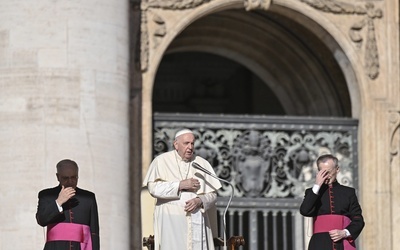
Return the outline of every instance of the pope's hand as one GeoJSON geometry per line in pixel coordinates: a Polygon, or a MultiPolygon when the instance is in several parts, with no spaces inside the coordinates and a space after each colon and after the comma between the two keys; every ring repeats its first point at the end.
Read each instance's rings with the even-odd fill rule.
{"type": "Polygon", "coordinates": [[[202,200],[198,197],[195,198],[187,201],[186,200],[186,204],[184,210],[187,212],[192,212],[196,210],[202,206],[202,200]]]}
{"type": "Polygon", "coordinates": [[[191,179],[182,180],[179,185],[179,189],[191,192],[197,192],[200,188],[200,184],[199,180],[194,178],[189,178],[191,179]]]}

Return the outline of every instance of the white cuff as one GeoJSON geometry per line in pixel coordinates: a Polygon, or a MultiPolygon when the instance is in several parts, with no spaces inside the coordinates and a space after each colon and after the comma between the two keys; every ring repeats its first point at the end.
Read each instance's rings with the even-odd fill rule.
{"type": "Polygon", "coordinates": [[[57,202],[56,200],[55,202],[56,204],[60,213],[64,211],[63,210],[62,206],[60,206],[57,202]]]}
{"type": "Polygon", "coordinates": [[[315,183],[312,189],[312,190],[314,194],[318,194],[320,189],[320,186],[316,184],[315,183]]]}

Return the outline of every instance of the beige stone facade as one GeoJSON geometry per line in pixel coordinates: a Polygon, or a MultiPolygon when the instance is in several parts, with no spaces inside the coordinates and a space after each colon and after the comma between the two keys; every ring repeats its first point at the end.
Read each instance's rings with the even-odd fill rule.
{"type": "MultiPolygon", "coordinates": [[[[158,66],[166,50],[184,50],[184,46],[174,44],[175,39],[196,21],[218,12],[234,9],[250,12],[255,11],[274,12],[289,18],[313,31],[323,44],[328,47],[340,66],[346,80],[350,95],[353,118],[359,119],[359,179],[360,199],[365,216],[366,226],[361,236],[361,249],[395,249],[400,243],[397,235],[400,229],[398,225],[399,195],[399,128],[400,115],[399,54],[399,1],[361,1],[273,0],[244,1],[240,0],[185,1],[154,1],[142,2],[143,19],[142,17],[141,64],[143,73],[142,110],[143,144],[143,174],[151,160],[151,129],[152,115],[151,110],[153,85],[158,66]]],[[[207,51],[207,48],[196,48],[201,51],[207,51]]]]}
{"type": "MultiPolygon", "coordinates": [[[[151,199],[147,196],[141,201],[144,209],[140,211],[140,182],[152,158],[152,98],[155,79],[159,65],[166,52],[192,50],[215,53],[241,62],[278,88],[285,79],[276,79],[266,69],[274,65],[267,64],[266,46],[256,54],[254,45],[264,34],[252,33],[254,44],[246,44],[249,40],[238,33],[229,37],[227,28],[223,31],[230,42],[217,37],[207,37],[207,29],[224,25],[212,21],[222,17],[239,18],[225,27],[235,27],[247,20],[246,27],[263,25],[260,16],[266,13],[275,14],[311,32],[314,38],[311,42],[326,48],[339,66],[347,87],[351,117],[359,120],[359,196],[365,218],[366,226],[361,236],[360,249],[368,250],[383,249],[396,249],[400,244],[400,174],[400,73],[399,66],[400,52],[399,1],[337,0],[219,0],[75,1],[14,1],[0,0],[0,172],[0,214],[2,218],[0,225],[0,250],[17,249],[41,249],[44,241],[44,231],[36,224],[35,217],[38,190],[56,185],[55,164],[64,157],[76,160],[81,167],[79,185],[96,193],[100,215],[102,249],[142,249],[140,236],[151,233],[151,199]],[[190,39],[189,32],[199,35],[197,39],[190,39]]],[[[286,109],[293,113],[298,112],[288,97],[286,109]]],[[[308,67],[322,83],[316,64],[308,67]]],[[[284,100],[284,91],[278,92],[284,100]]]]}

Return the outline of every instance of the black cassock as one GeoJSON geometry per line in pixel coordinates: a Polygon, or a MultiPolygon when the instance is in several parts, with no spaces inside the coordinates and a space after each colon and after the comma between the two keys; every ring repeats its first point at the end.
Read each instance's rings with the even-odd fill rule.
{"type": "MultiPolygon", "coordinates": [[[[39,192],[38,198],[39,198],[37,211],[36,215],[37,223],[42,226],[47,226],[50,224],[63,222],[66,223],[72,223],[88,225],[90,227],[93,250],[100,250],[99,241],[99,226],[97,205],[94,193],[82,189],[76,188],[76,192],[75,196],[62,205],[63,209],[62,213],[59,212],[56,202],[55,202],[61,190],[61,185],[53,188],[43,190],[39,192]]],[[[46,242],[44,250],[80,250],[81,248],[79,242],[69,241],[52,241],[50,242],[46,242]]]]}
{"type": "MultiPolygon", "coordinates": [[[[362,210],[359,204],[354,188],[343,186],[336,181],[330,186],[323,184],[320,189],[318,195],[314,194],[311,188],[306,190],[304,199],[300,207],[300,212],[303,216],[314,217],[321,215],[325,215],[334,214],[347,216],[352,221],[346,228],[351,235],[352,240],[354,240],[360,235],[365,223],[362,214],[362,210]]],[[[343,250],[343,240],[334,243],[331,239],[328,232],[316,233],[311,237],[308,250],[343,250]]]]}

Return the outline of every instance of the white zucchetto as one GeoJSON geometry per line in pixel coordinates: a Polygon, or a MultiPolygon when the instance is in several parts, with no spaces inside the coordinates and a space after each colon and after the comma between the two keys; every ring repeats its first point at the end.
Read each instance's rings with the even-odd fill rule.
{"type": "Polygon", "coordinates": [[[178,136],[189,133],[193,134],[193,132],[189,129],[181,129],[183,130],[179,130],[175,135],[175,140],[178,136]]]}

